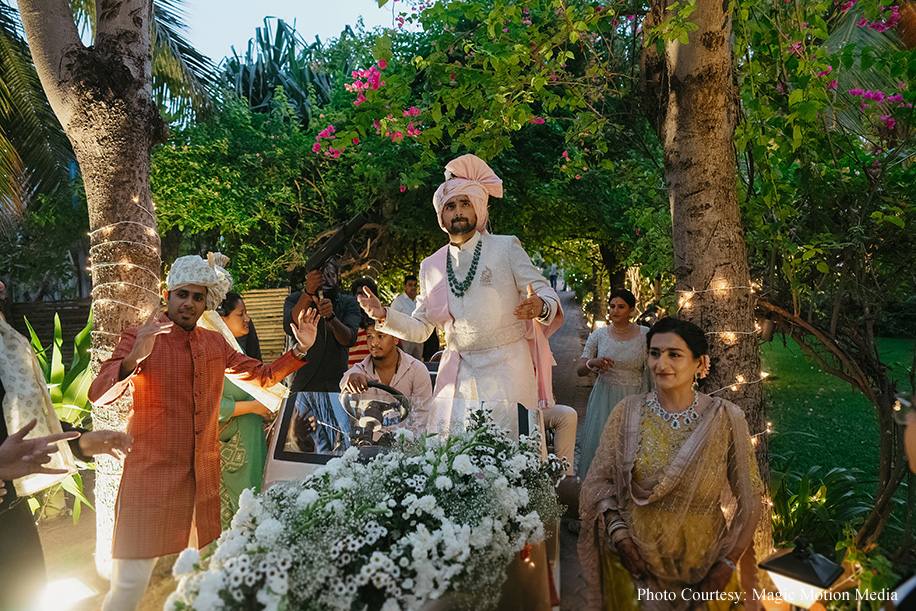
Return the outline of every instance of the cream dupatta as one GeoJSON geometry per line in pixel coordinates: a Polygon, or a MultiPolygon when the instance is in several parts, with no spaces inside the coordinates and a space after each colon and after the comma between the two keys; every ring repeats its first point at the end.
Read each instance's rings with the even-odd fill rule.
{"type": "MultiPolygon", "coordinates": [[[[2,407],[3,415],[9,435],[18,431],[34,418],[38,423],[26,438],[31,439],[61,433],[62,429],[49,394],[43,373],[28,341],[21,335],[0,315],[0,375],[5,391],[2,407]]],[[[66,469],[65,474],[31,474],[13,481],[18,495],[27,496],[58,483],[78,471],[67,441],[57,442],[58,451],[50,455],[51,461],[44,466],[54,469],[66,469]]]]}
{"type": "MultiPolygon", "coordinates": [[[[643,601],[643,609],[680,609],[690,605],[679,596],[682,588],[700,583],[714,564],[745,542],[739,540],[759,514],[760,488],[748,427],[741,409],[726,400],[712,398],[693,431],[664,467],[639,482],[633,476],[642,437],[641,414],[646,395],[635,395],[626,398],[613,410],[603,433],[600,445],[582,488],[580,503],[582,526],[579,542],[579,553],[584,575],[589,583],[589,609],[602,608],[602,581],[600,556],[606,545],[605,513],[614,521],[622,520],[650,569],[651,576],[636,586],[658,592],[675,590],[678,600],[661,602],[643,601]]],[[[742,585],[746,592],[754,585],[753,550],[750,546],[750,570],[744,570],[748,563],[742,559],[742,585]]]]}

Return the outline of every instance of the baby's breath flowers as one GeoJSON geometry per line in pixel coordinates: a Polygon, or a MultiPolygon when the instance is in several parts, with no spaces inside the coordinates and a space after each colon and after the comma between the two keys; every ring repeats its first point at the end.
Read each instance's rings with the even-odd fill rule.
{"type": "Polygon", "coordinates": [[[542,463],[538,435],[515,442],[483,412],[474,412],[466,431],[446,438],[397,433],[392,451],[362,465],[355,450],[335,459],[303,481],[278,484],[257,498],[246,490],[230,529],[222,534],[212,555],[203,558],[186,551],[175,565],[179,583],[165,609],[264,609],[347,610],[355,608],[388,611],[419,609],[429,601],[460,592],[455,599],[468,608],[484,609],[496,606],[507,567],[517,552],[544,539],[544,523],[559,518],[560,510],[553,490],[565,466],[553,455],[542,463]]]}

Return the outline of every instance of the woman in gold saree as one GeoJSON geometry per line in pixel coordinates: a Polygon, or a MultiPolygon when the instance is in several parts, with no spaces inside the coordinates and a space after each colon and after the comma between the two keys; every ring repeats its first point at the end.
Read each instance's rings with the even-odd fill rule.
{"type": "Polygon", "coordinates": [[[708,348],[705,333],[694,324],[669,317],[658,322],[647,334],[648,364],[656,383],[656,391],[627,397],[614,408],[605,427],[598,450],[581,490],[580,509],[582,527],[578,547],[584,575],[589,583],[589,609],[626,609],[658,610],[756,608],[753,593],[755,571],[752,541],[762,506],[762,488],[746,420],[741,409],[729,401],[695,392],[692,384],[708,371],[708,348]]]}

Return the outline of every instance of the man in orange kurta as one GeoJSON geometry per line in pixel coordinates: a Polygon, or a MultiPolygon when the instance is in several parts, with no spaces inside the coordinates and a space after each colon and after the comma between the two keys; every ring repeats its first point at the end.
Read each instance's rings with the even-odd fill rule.
{"type": "Polygon", "coordinates": [[[220,535],[220,456],[218,436],[218,416],[225,372],[242,373],[259,385],[270,387],[301,367],[317,331],[317,312],[303,313],[298,324],[292,326],[299,345],[268,365],[235,351],[219,333],[196,326],[205,309],[218,305],[229,288],[219,277],[220,270],[197,256],[179,258],[172,267],[164,294],[168,308],[164,315],[154,314],[144,325],[125,330],[111,358],[103,364],[90,389],[89,398],[96,405],[109,405],[131,387],[133,395],[133,413],[127,429],[134,439],[132,450],[125,460],[116,509],[113,545],[114,560],[111,589],[102,608],[120,611],[138,608],[157,557],[177,553],[190,545],[202,548],[220,535]]]}

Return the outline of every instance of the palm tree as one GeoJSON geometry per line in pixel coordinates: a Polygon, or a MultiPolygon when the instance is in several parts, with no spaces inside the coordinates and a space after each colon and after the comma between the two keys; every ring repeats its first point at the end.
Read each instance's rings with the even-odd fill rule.
{"type": "MultiPolygon", "coordinates": [[[[8,0],[0,0],[0,229],[11,229],[11,220],[21,216],[34,193],[51,193],[72,178],[75,157],[69,141],[53,112],[42,88],[26,42],[18,12],[8,0]]],[[[210,59],[192,47],[183,34],[184,10],[179,0],[156,0],[154,4],[153,59],[152,72],[154,98],[167,123],[185,122],[211,110],[209,90],[214,82],[215,66],[210,59]]],[[[71,3],[75,19],[86,37],[95,38],[95,1],[82,0],[71,3]]]]}

